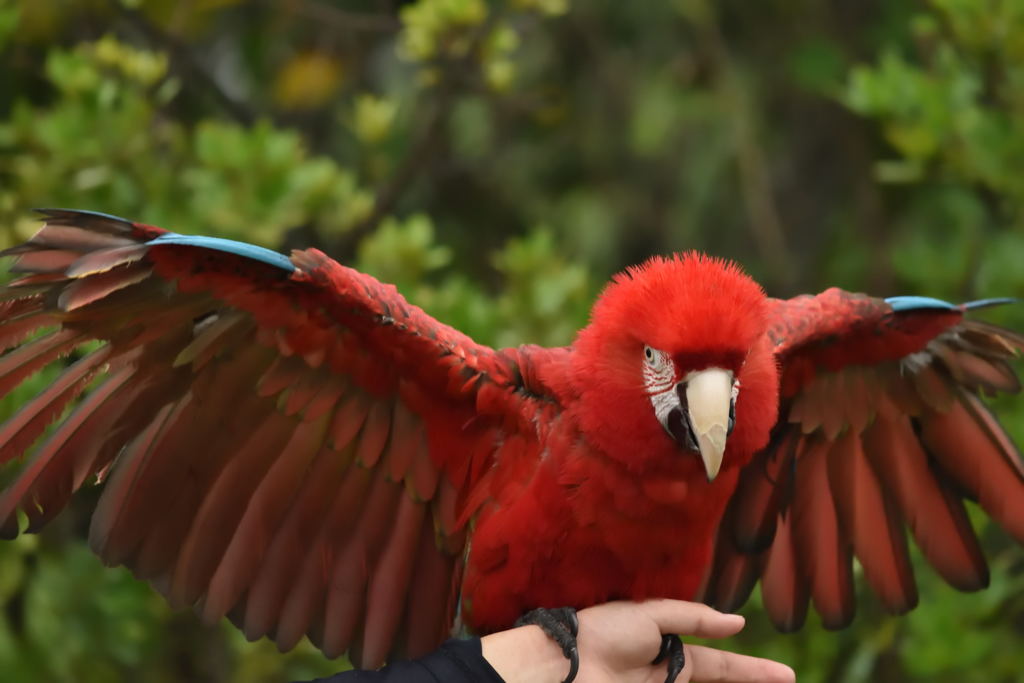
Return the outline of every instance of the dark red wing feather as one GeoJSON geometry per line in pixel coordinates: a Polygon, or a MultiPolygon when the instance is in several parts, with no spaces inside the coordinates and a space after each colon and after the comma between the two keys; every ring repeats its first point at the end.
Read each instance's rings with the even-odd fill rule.
{"type": "Polygon", "coordinates": [[[826,627],[843,627],[855,612],[850,560],[856,556],[868,582],[887,609],[898,614],[915,606],[917,595],[903,527],[907,526],[925,558],[952,585],[968,592],[988,585],[988,569],[960,497],[967,494],[1019,541],[1024,542],[1024,466],[1012,443],[977,394],[1018,391],[1021,386],[1010,364],[1024,348],[1023,336],[990,324],[963,318],[970,306],[957,307],[932,300],[882,300],[832,289],[818,296],[775,302],[770,332],[782,370],[780,418],[770,445],[747,465],[723,521],[705,595],[714,604],[734,609],[746,598],[759,570],[765,603],[774,622],[785,631],[802,624],[806,584],[826,627]]]}
{"type": "Polygon", "coordinates": [[[793,538],[793,518],[791,514],[781,514],[777,523],[775,539],[767,553],[762,576],[762,596],[765,607],[772,621],[780,631],[791,632],[801,628],[806,618],[809,598],[808,583],[799,561],[793,538]]]}
{"type": "Polygon", "coordinates": [[[874,469],[897,505],[923,555],[942,577],[959,590],[979,590],[988,584],[987,567],[978,542],[961,503],[946,486],[944,477],[931,466],[907,417],[892,419],[880,417],[864,435],[864,449],[874,469]]]}
{"type": "MultiPolygon", "coordinates": [[[[729,535],[723,533],[718,536],[715,555],[713,575],[707,578],[708,584],[704,588],[701,599],[721,611],[734,612],[740,609],[747,600],[761,576],[763,564],[763,557],[736,549],[729,539],[729,535]]],[[[724,518],[722,523],[727,526],[729,518],[724,518]]]]}
{"type": "Polygon", "coordinates": [[[407,496],[402,496],[391,534],[381,554],[378,568],[371,580],[368,591],[362,655],[368,661],[382,661],[387,658],[405,610],[413,567],[416,563],[416,552],[426,517],[426,505],[407,496]]]}
{"type": "Polygon", "coordinates": [[[737,549],[750,553],[760,552],[770,546],[775,534],[775,528],[778,512],[792,494],[792,489],[784,484],[790,481],[788,470],[792,468],[795,451],[800,442],[800,435],[793,430],[782,429],[778,431],[775,437],[766,449],[759,453],[742,474],[734,499],[729,526],[732,531],[732,541],[737,549]]]}
{"type": "Polygon", "coordinates": [[[848,537],[840,528],[829,482],[830,464],[829,441],[814,437],[804,440],[806,444],[800,454],[800,466],[796,472],[792,508],[794,543],[799,564],[810,583],[811,596],[826,628],[843,628],[852,620],[855,610],[853,590],[852,559],[852,547],[848,537]]]}
{"type": "MultiPolygon", "coordinates": [[[[354,492],[340,488],[346,474],[351,478],[365,475],[364,470],[350,469],[352,449],[339,453],[323,445],[308,470],[294,502],[288,510],[283,521],[269,539],[265,559],[256,569],[256,573],[246,598],[242,628],[248,638],[255,639],[273,631],[295,573],[302,568],[302,562],[311,545],[306,539],[317,538],[320,526],[328,512],[332,498],[343,493],[351,499],[354,492]]],[[[291,648],[302,636],[305,631],[298,631],[291,640],[282,641],[278,629],[278,642],[282,647],[291,648]]]]}
{"type": "Polygon", "coordinates": [[[862,564],[866,578],[888,611],[899,615],[917,604],[917,594],[901,520],[890,498],[884,494],[880,484],[864,453],[859,434],[850,429],[846,431],[842,438],[830,444],[828,452],[828,482],[843,539],[852,544],[853,551],[862,564]]]}
{"type": "Polygon", "coordinates": [[[920,420],[922,440],[928,452],[934,456],[938,464],[991,516],[1020,542],[1024,543],[1024,481],[1018,456],[1000,429],[996,437],[989,433],[988,424],[999,429],[975,396],[965,396],[945,413],[927,412],[920,420]]]}

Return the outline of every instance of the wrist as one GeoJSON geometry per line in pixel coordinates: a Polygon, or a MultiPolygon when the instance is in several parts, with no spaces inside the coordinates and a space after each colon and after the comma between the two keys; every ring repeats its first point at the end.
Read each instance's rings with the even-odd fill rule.
{"type": "Polygon", "coordinates": [[[561,683],[569,673],[569,662],[560,649],[539,627],[530,625],[499,632],[481,638],[481,647],[484,658],[507,683],[561,683]]]}

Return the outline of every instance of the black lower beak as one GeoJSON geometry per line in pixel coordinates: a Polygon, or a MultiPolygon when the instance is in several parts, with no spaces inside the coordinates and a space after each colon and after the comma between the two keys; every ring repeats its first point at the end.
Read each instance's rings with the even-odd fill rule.
{"type": "Polygon", "coordinates": [[[699,452],[699,449],[690,420],[688,412],[685,408],[673,408],[668,415],[665,426],[666,430],[669,434],[678,444],[687,448],[695,452],[699,452]]]}

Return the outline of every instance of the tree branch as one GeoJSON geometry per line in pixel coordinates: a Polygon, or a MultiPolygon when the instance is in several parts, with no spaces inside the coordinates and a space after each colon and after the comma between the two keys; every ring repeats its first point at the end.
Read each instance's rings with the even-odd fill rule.
{"type": "Polygon", "coordinates": [[[390,33],[396,32],[401,29],[402,23],[397,17],[382,13],[377,14],[353,12],[311,0],[292,0],[284,5],[268,0],[263,0],[265,4],[281,9],[289,10],[297,14],[339,30],[390,33]]]}
{"type": "Polygon", "coordinates": [[[787,248],[783,224],[772,190],[770,164],[755,129],[754,116],[745,89],[740,81],[726,42],[721,32],[713,3],[705,3],[704,20],[701,25],[717,74],[716,79],[719,93],[730,105],[728,109],[734,113],[732,119],[741,191],[748,217],[750,230],[763,260],[776,285],[786,288],[794,282],[793,261],[787,248]]]}
{"type": "Polygon", "coordinates": [[[119,16],[133,29],[139,33],[149,42],[168,54],[171,68],[184,82],[197,85],[223,110],[234,119],[245,126],[253,125],[257,117],[256,113],[227,93],[216,80],[199,62],[185,43],[151,22],[139,11],[126,7],[117,0],[112,0],[112,4],[119,16]]]}
{"type": "Polygon", "coordinates": [[[392,175],[377,191],[373,207],[367,217],[357,223],[344,234],[343,241],[335,253],[342,253],[342,246],[353,245],[368,233],[372,232],[385,217],[392,212],[404,193],[433,157],[440,140],[443,127],[451,112],[459,86],[472,78],[463,73],[477,57],[482,42],[493,25],[496,16],[492,13],[476,30],[466,52],[458,58],[437,60],[433,65],[442,75],[432,111],[409,152],[401,161],[392,175]]]}

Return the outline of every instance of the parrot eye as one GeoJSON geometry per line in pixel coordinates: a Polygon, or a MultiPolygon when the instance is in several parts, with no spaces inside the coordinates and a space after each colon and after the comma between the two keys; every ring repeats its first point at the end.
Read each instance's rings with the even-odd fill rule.
{"type": "Polygon", "coordinates": [[[663,357],[662,353],[645,344],[644,353],[645,362],[651,367],[657,369],[662,365],[663,357]]]}

